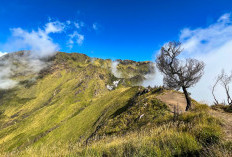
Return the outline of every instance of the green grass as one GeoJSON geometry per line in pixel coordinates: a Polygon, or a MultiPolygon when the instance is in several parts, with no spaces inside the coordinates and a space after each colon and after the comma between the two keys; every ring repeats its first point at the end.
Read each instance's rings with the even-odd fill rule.
{"type": "MultiPolygon", "coordinates": [[[[221,123],[218,119],[213,117],[208,113],[211,109],[206,105],[197,104],[193,110],[182,114],[174,121],[173,116],[166,104],[156,99],[156,95],[162,94],[163,88],[156,88],[147,93],[143,87],[135,86],[130,86],[134,83],[129,78],[121,79],[119,86],[110,92],[105,86],[118,79],[113,76],[111,72],[111,60],[92,59],[85,55],[73,53],[73,54],[60,53],[51,59],[54,64],[39,74],[39,76],[29,75],[25,77],[14,78],[22,81],[16,88],[9,90],[0,90],[0,156],[104,156],[102,155],[112,156],[198,156],[203,153],[207,154],[209,149],[215,150],[215,154],[220,154],[220,150],[228,154],[232,144],[223,142],[223,135],[221,123]],[[214,148],[218,146],[218,150],[214,148]]],[[[121,61],[118,69],[125,70],[127,74],[133,67],[135,76],[139,75],[143,76],[150,71],[150,62],[145,62],[121,61]]]]}
{"type": "Polygon", "coordinates": [[[1,99],[0,104],[0,147],[6,151],[11,151],[17,149],[23,149],[28,146],[34,145],[39,146],[42,144],[52,144],[58,141],[62,141],[66,142],[71,140],[75,142],[87,138],[95,131],[96,127],[104,121],[118,109],[127,104],[130,99],[138,92],[137,87],[134,88],[121,86],[113,91],[109,91],[106,87],[107,84],[111,83],[116,79],[112,77],[111,70],[111,60],[105,60],[97,59],[91,62],[91,58],[83,54],[74,53],[70,54],[62,53],[58,53],[52,60],[54,64],[53,66],[47,68],[36,77],[36,75],[18,76],[13,79],[21,80],[19,86],[11,90],[1,90],[0,95],[1,99]]]}
{"type": "Polygon", "coordinates": [[[220,105],[215,105],[211,106],[212,109],[217,110],[222,110],[229,113],[232,113],[232,105],[224,105],[218,104],[220,105]]]}
{"type": "MultiPolygon", "coordinates": [[[[223,134],[221,128],[221,121],[211,116],[208,112],[209,108],[202,105],[197,106],[194,110],[181,114],[177,120],[173,122],[173,115],[166,113],[167,117],[164,123],[163,118],[155,120],[153,125],[149,127],[149,123],[145,128],[141,129],[127,131],[123,134],[116,134],[99,137],[98,138],[92,137],[93,139],[89,141],[88,145],[81,140],[73,139],[81,134],[83,139],[89,136],[90,130],[102,122],[108,125],[105,121],[111,121],[115,111],[120,108],[115,104],[127,104],[132,95],[136,96],[137,88],[126,88],[119,91],[115,90],[112,97],[108,92],[108,99],[96,99],[96,103],[87,107],[88,109],[82,111],[68,121],[61,127],[56,129],[36,143],[36,144],[21,150],[16,150],[15,152],[7,153],[5,155],[20,156],[90,156],[161,156],[206,156],[214,154],[230,156],[232,147],[231,142],[227,142],[223,141],[223,134]],[[96,109],[99,103],[106,104],[97,110],[96,109]],[[102,119],[98,119],[95,117],[102,117],[102,119]],[[88,132],[83,132],[88,128],[88,132]]],[[[161,102],[156,102],[155,104],[157,111],[163,108],[161,102]]],[[[132,107],[127,109],[119,115],[128,111],[132,111],[132,107]]],[[[17,138],[21,138],[25,136],[24,134],[20,134],[17,138]]],[[[149,96],[148,92],[144,97],[149,96]]]]}

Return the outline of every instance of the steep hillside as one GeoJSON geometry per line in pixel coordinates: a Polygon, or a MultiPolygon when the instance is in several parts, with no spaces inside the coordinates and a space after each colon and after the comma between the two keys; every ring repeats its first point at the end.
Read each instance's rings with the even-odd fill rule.
{"type": "Polygon", "coordinates": [[[139,86],[148,74],[155,73],[152,62],[136,62],[128,60],[120,60],[114,61],[95,58],[91,58],[83,54],[75,53],[71,54],[60,52],[54,57],[39,59],[31,58],[30,53],[23,51],[7,55],[1,58],[1,68],[10,68],[12,72],[5,80],[10,80],[15,82],[16,84],[12,89],[0,89],[0,155],[5,156],[188,156],[208,155],[210,150],[215,150],[214,154],[224,154],[229,156],[232,149],[231,140],[226,141],[227,135],[224,135],[223,130],[228,131],[223,122],[216,117],[212,116],[213,112],[222,115],[220,112],[211,110],[207,105],[201,105],[194,101],[195,108],[188,112],[183,112],[185,105],[185,100],[182,93],[160,87],[152,88],[146,88],[139,86]],[[182,112],[173,113],[176,104],[182,112]],[[41,68],[35,69],[36,65],[41,68]]]}
{"type": "MultiPolygon", "coordinates": [[[[14,69],[16,72],[11,77],[11,79],[20,82],[16,87],[8,90],[0,90],[0,96],[1,100],[0,105],[1,116],[0,123],[0,147],[5,150],[21,149],[31,145],[51,144],[59,141],[61,142],[86,140],[96,129],[98,125],[117,110],[128,104],[135,95],[142,90],[137,87],[127,86],[132,84],[129,78],[116,78],[112,73],[112,60],[93,59],[83,54],[73,53],[74,54],[59,53],[54,57],[47,60],[45,68],[37,74],[29,71],[25,72],[20,69],[28,65],[21,61],[28,58],[28,54],[23,51],[5,56],[3,60],[17,64],[14,69]]],[[[122,68],[126,69],[130,66],[136,69],[130,75],[142,77],[150,72],[150,62],[144,62],[138,63],[126,61],[126,65],[123,60],[118,65],[118,72],[122,68]],[[138,67],[142,64],[142,68],[138,67]]]]}

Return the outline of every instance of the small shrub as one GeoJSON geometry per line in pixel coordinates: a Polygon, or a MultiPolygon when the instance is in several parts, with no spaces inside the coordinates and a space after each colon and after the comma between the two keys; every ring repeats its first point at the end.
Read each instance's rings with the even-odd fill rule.
{"type": "Polygon", "coordinates": [[[170,151],[172,156],[195,156],[199,155],[199,151],[201,150],[201,145],[199,144],[198,143],[194,136],[190,135],[189,133],[173,131],[166,131],[160,135],[158,139],[159,141],[159,146],[163,153],[161,153],[165,156],[170,154],[164,151],[170,151]]]}
{"type": "Polygon", "coordinates": [[[157,118],[154,120],[155,124],[159,125],[166,124],[172,121],[173,121],[173,114],[166,114],[162,116],[157,117],[157,118]]]}
{"type": "Polygon", "coordinates": [[[212,105],[211,108],[215,110],[224,110],[226,112],[232,113],[232,105],[225,105],[219,104],[217,105],[212,105]]]}
{"type": "Polygon", "coordinates": [[[202,156],[206,157],[210,156],[211,157],[231,157],[232,155],[232,145],[231,141],[229,142],[221,143],[210,146],[203,148],[201,153],[202,155],[202,156]]]}
{"type": "Polygon", "coordinates": [[[191,110],[197,112],[205,112],[209,111],[210,107],[208,105],[204,104],[195,103],[195,107],[191,110]]]}
{"type": "Polygon", "coordinates": [[[195,132],[194,130],[196,136],[199,141],[205,145],[210,145],[219,143],[220,139],[221,139],[222,133],[220,128],[216,126],[211,126],[208,125],[204,126],[199,126],[195,128],[195,132]]]}
{"type": "Polygon", "coordinates": [[[224,111],[231,113],[232,113],[232,105],[227,105],[229,106],[225,106],[224,111]]]}
{"type": "Polygon", "coordinates": [[[200,115],[192,112],[187,112],[189,113],[185,113],[179,116],[179,121],[182,121],[186,123],[191,123],[195,120],[197,116],[198,116],[200,115]]]}

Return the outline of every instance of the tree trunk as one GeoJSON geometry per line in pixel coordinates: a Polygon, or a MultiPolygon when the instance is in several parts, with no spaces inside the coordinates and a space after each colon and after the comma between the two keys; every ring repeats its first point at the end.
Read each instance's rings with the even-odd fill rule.
{"type": "Polygon", "coordinates": [[[185,87],[183,86],[182,88],[187,102],[186,111],[188,111],[191,107],[191,98],[190,98],[188,93],[185,87]]]}
{"type": "Polygon", "coordinates": [[[212,94],[214,98],[215,102],[214,103],[215,105],[219,105],[219,103],[217,99],[216,98],[215,93],[214,95],[215,88],[220,80],[219,78],[218,78],[213,86],[212,90],[212,94]]]}

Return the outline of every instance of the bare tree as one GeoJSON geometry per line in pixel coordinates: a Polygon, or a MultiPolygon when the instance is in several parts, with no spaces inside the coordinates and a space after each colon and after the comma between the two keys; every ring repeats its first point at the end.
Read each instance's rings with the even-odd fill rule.
{"type": "Polygon", "coordinates": [[[232,81],[232,73],[229,75],[226,74],[224,70],[222,70],[221,74],[219,74],[215,83],[213,87],[212,93],[214,97],[216,104],[219,104],[217,100],[216,99],[215,95],[214,94],[214,89],[218,83],[219,81],[225,90],[227,98],[227,103],[230,105],[232,105],[232,98],[231,100],[229,85],[232,81]]]}
{"type": "Polygon", "coordinates": [[[216,87],[220,80],[220,77],[218,76],[213,86],[212,90],[212,94],[215,102],[213,103],[216,105],[220,104],[219,103],[214,93],[216,87]]]}
{"type": "Polygon", "coordinates": [[[158,69],[164,74],[164,85],[170,88],[177,89],[178,91],[181,87],[183,91],[184,92],[187,103],[186,110],[187,112],[191,107],[191,99],[188,92],[187,93],[187,88],[191,87],[199,81],[203,74],[204,67],[204,63],[199,61],[195,59],[187,59],[184,61],[182,61],[177,58],[181,53],[183,50],[181,47],[181,42],[177,42],[173,41],[175,42],[170,42],[161,48],[161,54],[158,56],[156,61],[158,69]]]}

